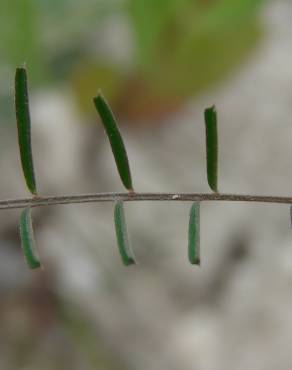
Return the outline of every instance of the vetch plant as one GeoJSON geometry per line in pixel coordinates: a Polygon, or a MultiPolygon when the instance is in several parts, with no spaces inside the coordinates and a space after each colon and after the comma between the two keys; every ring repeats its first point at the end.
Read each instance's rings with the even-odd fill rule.
{"type": "Polygon", "coordinates": [[[15,105],[19,144],[20,154],[23,171],[27,186],[32,194],[36,196],[36,184],[33,165],[33,159],[31,145],[31,125],[29,107],[28,89],[27,84],[27,76],[26,69],[23,67],[16,69],[15,82],[15,105]]]}
{"type": "Polygon", "coordinates": [[[115,205],[114,214],[115,226],[118,246],[122,261],[126,266],[128,265],[135,264],[135,260],[133,256],[133,252],[131,250],[129,242],[126,222],[124,210],[124,206],[122,201],[118,201],[115,205]]]}
{"type": "Polygon", "coordinates": [[[33,232],[32,221],[31,211],[30,207],[26,207],[22,212],[20,218],[20,233],[22,244],[23,253],[27,262],[28,266],[32,269],[38,268],[42,266],[41,265],[35,253],[36,248],[34,238],[33,232]]]}
{"type": "Polygon", "coordinates": [[[218,159],[218,145],[217,122],[217,116],[215,106],[205,109],[204,116],[205,116],[206,138],[207,160],[207,175],[208,183],[210,187],[214,192],[218,192],[217,185],[218,159]]]}
{"type": "Polygon", "coordinates": [[[100,92],[93,100],[96,108],[101,118],[102,122],[104,126],[109,139],[118,170],[121,180],[125,187],[128,191],[133,192],[133,188],[130,170],[127,154],[117,123],[113,114],[108,104],[100,92]]]}
{"type": "MultiPolygon", "coordinates": [[[[124,207],[124,202],[133,201],[193,201],[189,217],[188,244],[188,259],[191,264],[200,265],[200,203],[206,201],[236,201],[292,204],[292,197],[256,195],[226,194],[218,192],[218,147],[217,116],[215,106],[208,107],[204,112],[206,135],[207,179],[212,193],[143,193],[134,191],[127,152],[114,115],[104,97],[99,93],[93,100],[94,104],[103,124],[109,140],[121,180],[128,192],[124,193],[101,193],[77,195],[51,196],[41,196],[37,193],[31,144],[31,125],[29,111],[29,105],[27,81],[27,75],[25,67],[16,68],[15,81],[15,104],[20,156],[25,180],[32,197],[24,199],[0,200],[0,209],[23,208],[20,218],[20,233],[23,252],[29,267],[33,269],[38,268],[41,264],[36,256],[31,215],[31,208],[35,207],[62,204],[99,202],[115,202],[114,221],[118,246],[122,261],[126,266],[136,264],[135,259],[129,245],[124,207]]],[[[292,205],[290,211],[292,221],[292,205]]]]}
{"type": "Polygon", "coordinates": [[[194,202],[192,206],[190,211],[189,222],[188,248],[188,255],[189,261],[191,264],[195,264],[200,265],[200,202],[194,202]]]}

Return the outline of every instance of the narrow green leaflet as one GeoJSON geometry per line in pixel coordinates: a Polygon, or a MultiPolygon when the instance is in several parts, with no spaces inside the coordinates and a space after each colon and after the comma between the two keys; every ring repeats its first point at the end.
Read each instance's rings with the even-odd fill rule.
{"type": "Polygon", "coordinates": [[[133,264],[135,264],[135,260],[129,244],[126,222],[124,211],[123,202],[119,201],[115,204],[114,215],[115,227],[118,246],[121,257],[123,264],[127,266],[133,264]]]}
{"type": "Polygon", "coordinates": [[[124,185],[129,191],[133,190],[131,175],[126,149],[115,118],[108,104],[103,96],[99,92],[98,96],[93,99],[96,108],[100,116],[108,137],[110,142],[110,143],[117,167],[121,180],[124,185]]]}
{"type": "Polygon", "coordinates": [[[290,219],[291,229],[292,227],[292,203],[290,206],[290,219]]]}
{"type": "Polygon", "coordinates": [[[27,75],[25,67],[21,67],[16,69],[15,80],[15,104],[16,116],[18,132],[18,138],[20,153],[21,160],[23,171],[26,183],[31,193],[35,195],[37,194],[35,177],[34,173],[33,162],[32,150],[31,145],[31,125],[29,109],[29,103],[27,81],[27,75]]]}
{"type": "Polygon", "coordinates": [[[198,202],[194,202],[191,208],[190,213],[189,223],[188,238],[188,255],[189,261],[191,264],[195,264],[200,265],[200,203],[198,202]]]}
{"type": "Polygon", "coordinates": [[[31,269],[35,269],[41,267],[41,265],[38,259],[35,254],[35,249],[36,249],[33,232],[31,212],[31,210],[29,206],[22,211],[20,218],[20,232],[22,247],[24,255],[25,258],[28,265],[31,269]]]}
{"type": "Polygon", "coordinates": [[[218,146],[217,123],[217,115],[216,110],[214,105],[212,107],[205,109],[204,115],[205,117],[206,139],[207,163],[207,173],[208,183],[210,187],[214,192],[218,192],[217,183],[218,161],[218,146]]]}

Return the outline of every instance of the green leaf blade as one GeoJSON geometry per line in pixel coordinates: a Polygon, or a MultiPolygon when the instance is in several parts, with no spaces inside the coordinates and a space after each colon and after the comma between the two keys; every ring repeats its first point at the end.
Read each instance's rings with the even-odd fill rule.
{"type": "Polygon", "coordinates": [[[16,69],[15,80],[15,104],[16,116],[18,132],[18,138],[21,161],[24,175],[27,186],[30,191],[33,195],[37,194],[36,184],[33,164],[33,160],[31,144],[31,125],[29,107],[29,103],[27,81],[27,75],[25,67],[21,67],[16,69]]]}
{"type": "Polygon", "coordinates": [[[115,227],[118,246],[121,258],[124,265],[127,266],[134,264],[136,264],[133,254],[130,247],[127,230],[124,210],[123,203],[122,201],[118,201],[115,205],[114,214],[115,227]]]}
{"type": "Polygon", "coordinates": [[[104,97],[100,93],[95,97],[93,98],[94,104],[103,124],[109,140],[115,160],[116,164],[121,180],[125,187],[128,191],[133,191],[133,187],[129,163],[127,154],[125,146],[114,115],[104,97]]]}
{"type": "Polygon", "coordinates": [[[20,218],[20,224],[19,222],[20,232],[21,242],[24,256],[29,267],[32,269],[40,268],[41,265],[37,257],[34,252],[36,248],[32,224],[31,210],[29,206],[22,211],[20,218]]]}
{"type": "Polygon", "coordinates": [[[217,180],[218,174],[218,144],[217,121],[217,115],[216,110],[214,105],[212,107],[205,109],[204,115],[205,119],[206,137],[207,166],[207,175],[208,183],[210,187],[214,192],[218,192],[217,180]]]}
{"type": "Polygon", "coordinates": [[[190,213],[189,219],[188,240],[188,258],[190,263],[193,264],[200,265],[200,203],[198,202],[194,202],[191,208],[190,213]]]}

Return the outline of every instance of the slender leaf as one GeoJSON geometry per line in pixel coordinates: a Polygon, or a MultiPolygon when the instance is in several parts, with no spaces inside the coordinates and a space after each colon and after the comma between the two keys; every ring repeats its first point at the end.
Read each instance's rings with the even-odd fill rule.
{"type": "Polygon", "coordinates": [[[21,161],[24,175],[26,183],[31,193],[35,195],[37,194],[35,177],[34,173],[33,162],[32,150],[31,145],[31,125],[29,109],[29,103],[27,81],[27,75],[25,67],[21,67],[16,69],[15,80],[15,102],[16,116],[18,132],[18,137],[21,161]]]}
{"type": "Polygon", "coordinates": [[[32,223],[31,210],[29,206],[22,211],[20,218],[20,232],[22,247],[24,255],[25,258],[28,265],[31,269],[35,269],[41,267],[41,265],[36,255],[35,256],[35,251],[36,247],[34,239],[32,223]]]}
{"type": "Polygon", "coordinates": [[[190,213],[189,221],[188,240],[188,255],[189,261],[191,264],[195,264],[200,265],[200,203],[198,202],[194,202],[191,208],[190,213]]]}
{"type": "Polygon", "coordinates": [[[207,173],[208,183],[210,187],[214,192],[218,192],[217,183],[218,161],[218,146],[217,123],[217,116],[215,106],[205,109],[204,115],[205,117],[206,139],[207,163],[207,173]]]}
{"type": "Polygon", "coordinates": [[[290,206],[290,219],[291,229],[292,227],[292,203],[290,206]]]}
{"type": "Polygon", "coordinates": [[[119,174],[123,184],[129,191],[133,190],[131,175],[126,149],[115,118],[108,104],[100,92],[93,100],[96,108],[100,116],[108,137],[111,145],[112,150],[115,160],[119,174]]]}
{"type": "Polygon", "coordinates": [[[129,244],[127,229],[125,216],[124,212],[123,201],[119,201],[115,204],[114,215],[115,227],[118,246],[122,261],[126,266],[133,264],[135,264],[135,260],[129,244]]]}

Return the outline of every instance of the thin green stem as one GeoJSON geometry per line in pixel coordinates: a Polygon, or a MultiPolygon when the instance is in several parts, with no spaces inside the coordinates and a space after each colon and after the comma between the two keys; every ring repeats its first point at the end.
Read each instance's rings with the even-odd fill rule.
{"type": "Polygon", "coordinates": [[[222,201],[245,202],[279,203],[284,204],[292,204],[292,196],[276,196],[254,195],[231,194],[215,193],[97,193],[93,194],[56,196],[39,197],[19,199],[9,199],[0,201],[0,210],[3,209],[24,208],[28,206],[33,207],[48,206],[62,204],[91,203],[125,201],[202,201],[222,201]]]}

